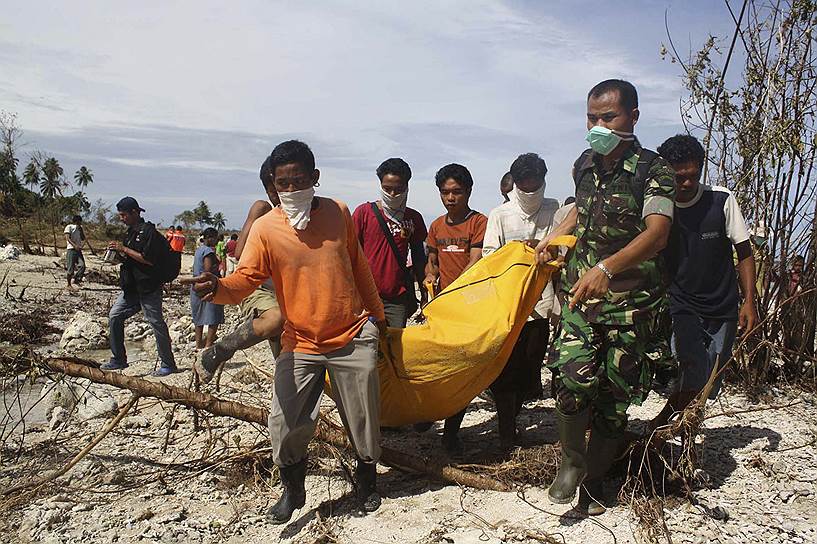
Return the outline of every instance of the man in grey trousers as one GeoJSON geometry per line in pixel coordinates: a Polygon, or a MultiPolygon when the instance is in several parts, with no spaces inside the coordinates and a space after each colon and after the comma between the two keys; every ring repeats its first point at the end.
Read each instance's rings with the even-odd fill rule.
{"type": "Polygon", "coordinates": [[[267,279],[271,277],[285,322],[282,338],[282,351],[276,362],[272,406],[269,423],[274,460],[280,470],[283,492],[279,500],[268,512],[268,521],[277,524],[288,522],[295,510],[305,505],[305,484],[307,447],[317,425],[325,376],[328,371],[333,390],[333,396],[346,431],[358,457],[355,478],[363,510],[370,512],[379,508],[381,500],[376,488],[376,463],[380,455],[379,436],[379,379],[377,369],[377,351],[379,335],[386,332],[385,314],[371,271],[358,241],[348,206],[336,200],[314,196],[320,173],[315,167],[314,155],[305,143],[293,140],[277,145],[270,157],[270,168],[281,205],[256,220],[252,226],[237,269],[224,279],[208,273],[182,281],[193,285],[203,298],[222,304],[237,304],[267,279]]]}

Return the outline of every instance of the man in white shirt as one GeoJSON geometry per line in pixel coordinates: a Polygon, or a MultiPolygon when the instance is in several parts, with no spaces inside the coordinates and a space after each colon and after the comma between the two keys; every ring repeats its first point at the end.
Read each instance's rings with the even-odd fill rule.
{"type": "MultiPolygon", "coordinates": [[[[499,423],[500,440],[503,448],[512,447],[516,437],[515,420],[524,401],[540,397],[542,393],[541,369],[548,343],[549,331],[548,319],[553,309],[554,293],[552,283],[548,283],[540,300],[522,331],[503,371],[491,387],[496,403],[499,423]]],[[[557,200],[544,197],[546,168],[545,161],[533,152],[518,156],[511,166],[510,173],[515,185],[514,190],[509,194],[510,200],[490,211],[483,243],[483,256],[489,255],[511,241],[518,240],[522,241],[539,240],[545,237],[554,225],[553,218],[559,207],[557,200]]]]}
{"type": "Polygon", "coordinates": [[[82,249],[86,240],[82,226],[82,218],[78,214],[72,217],[72,222],[65,227],[64,231],[67,248],[66,254],[67,266],[67,280],[68,288],[72,288],[72,281],[78,284],[82,282],[86,267],[82,249]]]}

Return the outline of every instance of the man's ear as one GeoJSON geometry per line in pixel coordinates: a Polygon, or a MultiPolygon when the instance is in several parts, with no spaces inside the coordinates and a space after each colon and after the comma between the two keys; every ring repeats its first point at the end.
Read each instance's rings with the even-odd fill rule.
{"type": "Polygon", "coordinates": [[[636,108],[632,110],[631,116],[633,120],[633,123],[634,127],[637,123],[640,115],[640,109],[636,108]]]}
{"type": "Polygon", "coordinates": [[[319,169],[315,169],[313,172],[313,185],[318,185],[319,180],[320,176],[320,171],[319,169]]]}

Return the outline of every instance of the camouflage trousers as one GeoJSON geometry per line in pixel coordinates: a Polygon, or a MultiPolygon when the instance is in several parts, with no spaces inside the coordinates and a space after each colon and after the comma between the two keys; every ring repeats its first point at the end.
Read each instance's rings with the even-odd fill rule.
{"type": "Polygon", "coordinates": [[[654,380],[660,384],[665,385],[668,380],[678,375],[678,364],[670,348],[670,340],[672,336],[672,321],[668,307],[664,307],[658,311],[655,322],[655,326],[651,334],[647,345],[646,356],[650,361],[654,375],[654,380]]]}
{"type": "Polygon", "coordinates": [[[593,427],[612,437],[620,436],[627,424],[627,410],[631,404],[640,405],[648,394],[652,375],[651,363],[647,356],[653,325],[652,320],[634,325],[601,325],[587,322],[580,312],[569,310],[565,304],[562,309],[561,331],[554,345],[548,366],[554,371],[553,393],[559,410],[566,414],[574,414],[588,407],[592,408],[593,427]]]}

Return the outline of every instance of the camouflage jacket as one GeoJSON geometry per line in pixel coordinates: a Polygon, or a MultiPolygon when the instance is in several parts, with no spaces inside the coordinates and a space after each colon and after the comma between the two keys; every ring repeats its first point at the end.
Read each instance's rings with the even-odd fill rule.
{"type": "MultiPolygon", "coordinates": [[[[657,156],[651,163],[643,187],[643,199],[635,181],[635,173],[642,148],[636,139],[633,145],[615,165],[611,171],[602,172],[600,156],[587,153],[585,160],[575,164],[577,218],[576,234],[578,240],[566,266],[562,293],[569,299],[568,293],[579,277],[602,260],[618,252],[646,229],[644,218],[652,213],[673,217],[675,191],[673,170],[663,158],[657,156]]],[[[578,307],[588,322],[606,325],[628,325],[653,319],[665,296],[667,280],[658,256],[615,275],[611,281],[608,293],[603,298],[590,299],[578,307]]]]}

